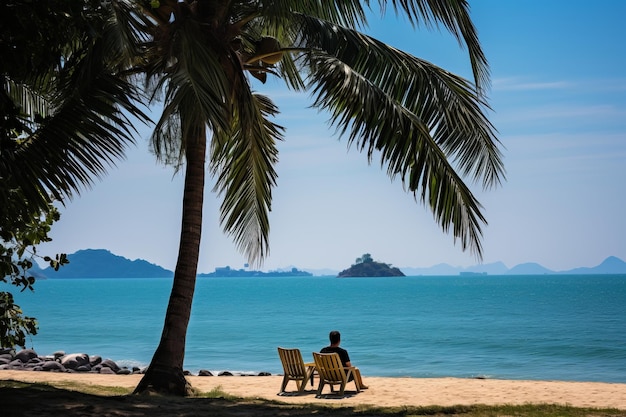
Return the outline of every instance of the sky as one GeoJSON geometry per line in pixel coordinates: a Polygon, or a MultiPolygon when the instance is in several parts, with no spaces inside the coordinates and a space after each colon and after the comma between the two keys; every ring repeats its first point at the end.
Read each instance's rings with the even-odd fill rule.
{"type": "MultiPolygon", "coordinates": [[[[626,163],[626,25],[626,2],[619,0],[584,1],[578,0],[524,1],[470,0],[471,14],[491,69],[490,110],[487,114],[499,133],[506,170],[506,181],[493,190],[470,186],[482,205],[488,224],[483,229],[483,257],[481,261],[442,231],[429,211],[403,189],[400,181],[392,182],[376,160],[369,166],[365,156],[350,148],[328,125],[328,116],[311,108],[308,94],[293,94],[273,80],[254,88],[271,97],[282,111],[275,121],[286,128],[285,141],[279,143],[278,184],[273,193],[269,255],[259,269],[264,271],[286,268],[343,270],[367,252],[376,260],[400,267],[427,267],[443,263],[464,267],[501,261],[508,267],[533,261],[555,271],[597,265],[610,255],[626,260],[626,163]]],[[[105,249],[130,259],[144,259],[173,271],[178,254],[183,178],[169,167],[159,165],[148,149],[149,128],[140,126],[137,145],[100,181],[61,208],[62,219],[54,225],[50,235],[53,241],[39,246],[39,254],[72,253],[81,249],[105,249]]],[[[472,78],[467,53],[448,32],[415,28],[389,11],[383,18],[375,10],[365,33],[467,78],[472,78]]],[[[243,268],[246,260],[219,225],[219,198],[212,190],[213,181],[207,180],[199,272],[212,272],[217,267],[243,268]]]]}

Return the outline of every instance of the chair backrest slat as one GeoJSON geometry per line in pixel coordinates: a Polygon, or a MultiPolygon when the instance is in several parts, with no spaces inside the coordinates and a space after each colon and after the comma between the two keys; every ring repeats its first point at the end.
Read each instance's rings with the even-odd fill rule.
{"type": "Polygon", "coordinates": [[[301,353],[299,349],[287,349],[278,347],[278,351],[285,374],[293,377],[297,377],[299,376],[304,377],[306,374],[306,368],[305,368],[301,353]]]}
{"type": "Polygon", "coordinates": [[[321,353],[313,352],[313,355],[317,370],[321,378],[330,383],[339,383],[347,381],[346,373],[337,353],[321,353]]]}

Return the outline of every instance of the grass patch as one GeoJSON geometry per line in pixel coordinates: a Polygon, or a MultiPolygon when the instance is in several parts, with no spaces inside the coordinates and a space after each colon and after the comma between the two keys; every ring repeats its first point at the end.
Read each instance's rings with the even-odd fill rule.
{"type": "Polygon", "coordinates": [[[35,388],[42,390],[51,390],[58,389],[79,392],[85,394],[104,396],[120,396],[127,395],[132,393],[132,389],[123,387],[86,384],[72,381],[56,381],[53,383],[42,382],[32,383],[10,380],[0,380],[0,388],[14,388],[18,389],[35,388]]]}
{"type": "Polygon", "coordinates": [[[527,404],[525,405],[499,405],[495,406],[485,405],[469,405],[414,407],[386,408],[371,407],[362,411],[363,415],[415,417],[420,416],[452,416],[475,417],[622,417],[626,416],[626,410],[589,408],[578,408],[565,405],[537,404],[527,404]]]}
{"type": "Polygon", "coordinates": [[[223,390],[221,386],[216,386],[211,391],[199,393],[197,396],[200,398],[224,399],[226,400],[233,401],[239,400],[240,398],[233,395],[227,393],[223,390]]]}

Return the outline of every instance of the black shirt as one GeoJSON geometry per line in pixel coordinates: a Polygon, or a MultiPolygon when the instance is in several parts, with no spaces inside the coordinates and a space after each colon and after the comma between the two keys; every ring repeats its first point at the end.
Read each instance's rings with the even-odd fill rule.
{"type": "Polygon", "coordinates": [[[343,366],[347,366],[346,364],[351,361],[350,360],[347,350],[344,349],[340,347],[336,347],[328,346],[323,348],[322,347],[321,353],[338,353],[343,366]]]}

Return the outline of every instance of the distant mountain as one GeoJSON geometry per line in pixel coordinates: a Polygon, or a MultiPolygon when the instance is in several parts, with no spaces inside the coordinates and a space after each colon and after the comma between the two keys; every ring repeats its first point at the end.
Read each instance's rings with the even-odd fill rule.
{"type": "Polygon", "coordinates": [[[33,262],[33,263],[32,267],[28,270],[28,274],[34,277],[39,280],[40,279],[47,279],[43,269],[41,268],[37,262],[33,262]]]}
{"type": "Polygon", "coordinates": [[[626,273],[626,262],[614,256],[610,256],[597,266],[591,268],[585,267],[577,268],[567,271],[560,272],[566,274],[621,274],[626,273]]]}
{"type": "Polygon", "coordinates": [[[427,268],[401,267],[402,272],[409,276],[429,275],[432,276],[445,276],[458,275],[461,273],[465,273],[469,272],[481,274],[485,273],[492,275],[505,275],[509,270],[503,262],[497,262],[489,264],[483,264],[471,266],[466,268],[450,266],[450,265],[444,263],[435,265],[427,268]]]}
{"type": "Polygon", "coordinates": [[[535,263],[526,263],[517,265],[505,273],[508,275],[535,275],[554,274],[554,272],[546,268],[539,264],[535,263]]]}
{"type": "Polygon", "coordinates": [[[333,269],[326,268],[322,269],[302,269],[305,271],[310,273],[314,276],[329,276],[336,277],[339,272],[340,271],[333,269]]]}
{"type": "Polygon", "coordinates": [[[490,275],[501,275],[506,274],[509,270],[504,263],[500,262],[497,262],[489,264],[482,264],[469,267],[463,270],[465,272],[486,273],[490,275]]]}
{"type": "Polygon", "coordinates": [[[438,264],[431,267],[423,267],[419,268],[413,267],[404,267],[400,268],[405,275],[410,276],[429,275],[442,276],[457,275],[465,269],[458,267],[454,267],[444,263],[441,264],[438,264]]]}
{"type": "Polygon", "coordinates": [[[451,266],[447,264],[438,264],[431,267],[424,268],[402,267],[401,270],[408,276],[428,275],[431,276],[446,276],[470,273],[486,273],[490,275],[536,275],[559,274],[626,274],[626,262],[614,256],[610,256],[600,264],[594,267],[583,267],[562,271],[553,271],[537,263],[527,263],[519,264],[509,269],[501,262],[489,264],[474,265],[466,268],[451,266]]]}
{"type": "Polygon", "coordinates": [[[132,260],[113,254],[110,251],[101,249],[86,249],[67,255],[70,263],[61,267],[56,271],[50,267],[43,269],[43,273],[48,279],[65,278],[159,278],[172,277],[174,273],[159,266],[140,259],[132,260]]]}

